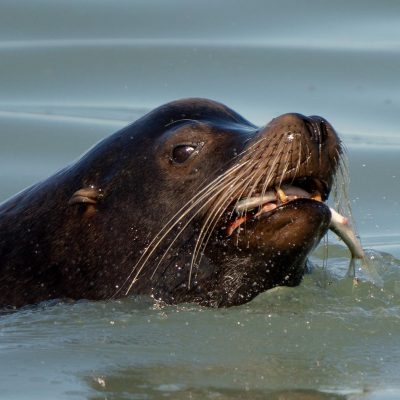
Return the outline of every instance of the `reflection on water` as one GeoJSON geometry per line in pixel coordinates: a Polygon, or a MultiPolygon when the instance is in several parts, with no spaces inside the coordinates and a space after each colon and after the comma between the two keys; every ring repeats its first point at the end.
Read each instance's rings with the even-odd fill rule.
{"type": "Polygon", "coordinates": [[[204,371],[195,369],[190,370],[187,366],[176,367],[172,369],[157,365],[151,368],[140,367],[127,369],[108,376],[92,376],[87,378],[88,383],[95,391],[100,393],[89,397],[93,400],[97,400],[105,398],[110,399],[120,398],[114,393],[128,393],[132,396],[148,398],[171,397],[175,399],[194,399],[217,398],[222,400],[233,399],[245,399],[294,400],[345,400],[347,396],[334,393],[326,393],[308,389],[274,391],[258,389],[246,383],[239,384],[240,380],[233,376],[232,371],[225,371],[218,368],[207,368],[207,374],[217,382],[215,386],[211,384],[204,388],[193,385],[174,383],[187,376],[189,371],[194,375],[204,375],[204,371]],[[231,375],[232,380],[227,387],[220,387],[220,376],[231,375]],[[239,386],[237,389],[232,387],[239,386]]]}
{"type": "Polygon", "coordinates": [[[257,1],[248,2],[223,0],[216,2],[153,1],[83,2],[18,2],[3,0],[0,12],[0,201],[76,159],[94,143],[164,102],[181,97],[200,96],[222,101],[253,122],[262,125],[278,114],[291,111],[325,116],[341,133],[349,153],[353,212],[363,244],[376,256],[378,271],[385,284],[377,289],[360,270],[358,285],[345,278],[349,256],[343,244],[330,237],[327,249],[322,245],[312,257],[317,267],[298,289],[280,288],[261,295],[248,305],[227,310],[209,310],[194,306],[161,307],[141,298],[121,301],[46,304],[0,316],[0,386],[4,399],[83,398],[104,399],[168,397],[172,398],[367,399],[398,399],[400,388],[398,381],[400,328],[398,323],[400,279],[400,183],[399,166],[400,136],[398,127],[400,96],[398,78],[400,65],[399,30],[400,3],[388,0],[379,2],[257,1]],[[329,256],[326,267],[322,258],[327,251],[329,256]]]}

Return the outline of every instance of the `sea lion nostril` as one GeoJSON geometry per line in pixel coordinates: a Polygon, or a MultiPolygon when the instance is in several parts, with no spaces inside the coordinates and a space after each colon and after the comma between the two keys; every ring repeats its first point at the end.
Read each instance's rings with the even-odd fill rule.
{"type": "Polygon", "coordinates": [[[310,132],[312,139],[322,144],[328,139],[329,134],[329,130],[328,126],[329,124],[324,118],[317,116],[310,116],[309,118],[308,116],[306,123],[307,127],[310,132]]]}
{"type": "Polygon", "coordinates": [[[320,133],[321,143],[324,143],[326,140],[328,136],[328,134],[327,125],[325,120],[321,120],[319,123],[319,129],[320,133]]]}
{"type": "Polygon", "coordinates": [[[314,121],[311,119],[305,119],[304,122],[310,135],[312,140],[318,143],[322,142],[321,141],[321,138],[319,124],[314,121]]]}
{"type": "Polygon", "coordinates": [[[315,116],[306,119],[304,122],[311,137],[311,139],[319,144],[323,144],[327,139],[329,134],[327,125],[327,121],[320,117],[313,117],[315,116]]]}

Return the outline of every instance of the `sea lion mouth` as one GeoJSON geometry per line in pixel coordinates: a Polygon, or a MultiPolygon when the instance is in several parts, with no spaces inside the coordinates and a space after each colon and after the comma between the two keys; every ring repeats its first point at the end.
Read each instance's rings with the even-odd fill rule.
{"type": "Polygon", "coordinates": [[[284,183],[271,189],[266,190],[262,193],[238,199],[230,208],[231,217],[226,228],[226,233],[229,237],[244,224],[248,221],[253,220],[261,219],[265,220],[276,211],[284,207],[292,201],[300,199],[308,199],[323,203],[326,201],[328,192],[326,183],[317,179],[306,177],[298,179],[292,183],[284,183]]]}

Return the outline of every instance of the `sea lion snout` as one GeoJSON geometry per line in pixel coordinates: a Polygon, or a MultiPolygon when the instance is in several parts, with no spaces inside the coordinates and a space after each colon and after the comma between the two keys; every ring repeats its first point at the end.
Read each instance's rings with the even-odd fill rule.
{"type": "Polygon", "coordinates": [[[274,127],[282,130],[285,126],[290,139],[291,132],[294,135],[303,134],[307,135],[315,142],[322,145],[333,140],[336,144],[339,139],[333,127],[325,118],[315,115],[307,116],[297,113],[287,113],[275,118],[262,129],[269,130],[274,127]]]}

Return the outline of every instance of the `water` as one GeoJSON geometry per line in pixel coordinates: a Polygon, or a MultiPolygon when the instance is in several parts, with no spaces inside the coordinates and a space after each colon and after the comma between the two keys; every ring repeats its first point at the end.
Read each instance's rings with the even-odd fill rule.
{"type": "Polygon", "coordinates": [[[200,96],[222,101],[256,124],[263,124],[281,113],[293,111],[324,116],[338,129],[349,151],[351,181],[350,196],[359,234],[383,281],[383,288],[374,286],[360,270],[358,285],[345,278],[349,252],[331,234],[327,248],[322,244],[312,257],[317,266],[299,288],[280,288],[263,294],[247,305],[225,310],[206,309],[191,305],[161,307],[147,299],[136,298],[110,302],[79,302],[72,304],[45,304],[0,317],[0,399],[154,399],[159,398],[192,399],[347,399],[390,400],[400,398],[400,225],[400,135],[399,131],[400,3],[392,1],[251,1],[186,2],[181,0],[92,2],[64,1],[18,2],[2,0],[0,10],[0,200],[53,173],[101,139],[160,104],[181,97],[200,96]],[[326,267],[323,260],[327,251],[329,256],[326,267]]]}

